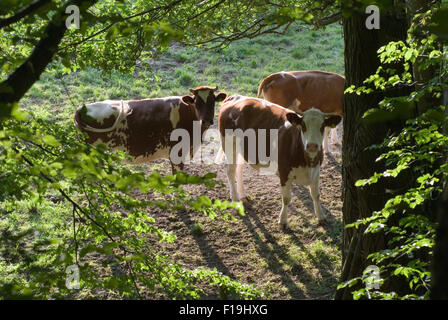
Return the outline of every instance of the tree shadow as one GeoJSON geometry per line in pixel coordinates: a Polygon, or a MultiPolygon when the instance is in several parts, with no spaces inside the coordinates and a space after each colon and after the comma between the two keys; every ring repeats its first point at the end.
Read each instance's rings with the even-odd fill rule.
{"type": "MultiPolygon", "coordinates": [[[[330,255],[323,250],[315,250],[312,252],[304,245],[302,241],[293,230],[288,230],[288,235],[291,242],[296,245],[302,250],[304,255],[309,259],[314,267],[318,268],[321,279],[328,283],[333,284],[334,288],[329,292],[330,296],[336,292],[336,285],[339,280],[339,274],[335,272],[335,265],[330,256],[330,255]]],[[[336,232],[334,230],[342,228],[342,222],[330,216],[327,216],[327,220],[324,224],[320,224],[323,228],[328,236],[331,240],[328,244],[334,245],[340,248],[340,231],[336,232]]],[[[300,214],[297,209],[290,206],[290,210],[295,214],[299,216],[304,216],[300,214]]],[[[310,223],[307,224],[312,227],[310,223]]]]}
{"type": "MultiPolygon", "coordinates": [[[[314,292],[327,287],[333,287],[332,289],[321,296],[328,299],[334,294],[338,280],[338,274],[334,272],[335,267],[333,262],[327,253],[318,250],[315,252],[310,251],[306,244],[296,235],[296,231],[288,229],[283,233],[288,236],[289,242],[296,247],[319,272],[318,276],[311,273],[303,263],[291,255],[289,248],[278,243],[275,238],[258,217],[256,208],[250,203],[245,203],[246,214],[242,219],[251,235],[254,239],[257,246],[256,251],[267,263],[272,272],[279,275],[283,284],[287,289],[293,299],[303,299],[305,295],[304,290],[297,285],[298,280],[304,285],[308,292],[314,292]],[[284,269],[286,265],[291,271],[287,273],[284,269]],[[257,230],[259,230],[266,240],[261,237],[257,230]]],[[[331,215],[327,215],[328,221],[321,225],[331,240],[331,244],[339,246],[340,242],[340,236],[334,232],[334,228],[341,228],[342,224],[331,215]]],[[[290,214],[295,214],[302,217],[303,223],[306,228],[314,228],[315,226],[310,223],[308,217],[306,217],[290,204],[288,208],[290,214]]],[[[298,198],[303,202],[303,194],[307,195],[311,200],[308,189],[302,186],[296,185],[300,190],[298,198]]],[[[312,201],[308,204],[303,204],[314,216],[314,210],[312,201]]]]}
{"type": "MultiPolygon", "coordinates": [[[[199,248],[202,256],[206,262],[209,267],[215,267],[218,271],[223,273],[223,274],[236,279],[236,278],[227,267],[222,260],[216,251],[209,243],[206,237],[202,235],[192,235],[192,236],[199,248]]],[[[185,230],[191,230],[191,226],[195,223],[190,217],[188,211],[183,211],[178,215],[184,224],[187,229],[185,230]]]]}
{"type": "MultiPolygon", "coordinates": [[[[319,224],[325,231],[329,236],[331,240],[331,244],[339,246],[340,244],[340,235],[342,231],[342,222],[332,215],[330,210],[325,207],[321,202],[322,209],[324,210],[326,217],[326,221],[319,224]]],[[[301,185],[293,184],[291,188],[292,195],[296,197],[313,217],[316,218],[314,211],[314,206],[309,189],[301,185]],[[307,199],[306,201],[303,199],[307,199]]],[[[307,227],[312,227],[311,223],[308,222],[309,220],[293,206],[291,202],[288,208],[292,213],[298,216],[302,216],[302,220],[306,228],[307,227]]]]}
{"type": "MultiPolygon", "coordinates": [[[[242,220],[255,241],[257,254],[265,260],[270,270],[274,273],[280,276],[282,283],[293,299],[303,299],[305,294],[302,289],[298,287],[295,280],[284,270],[284,266],[280,261],[284,260],[288,254],[287,249],[280,245],[259,219],[256,213],[256,207],[255,209],[249,201],[245,205],[245,216],[241,217],[242,220]],[[258,228],[266,240],[263,239],[257,231],[258,228]],[[268,244],[268,243],[272,245],[272,249],[268,244]]],[[[294,273],[307,272],[302,269],[300,270],[293,270],[296,272],[294,273]]]]}
{"type": "Polygon", "coordinates": [[[342,165],[337,160],[332,153],[328,154],[326,153],[324,156],[325,167],[330,167],[330,169],[338,170],[337,171],[337,172],[341,172],[342,168],[342,165]]]}

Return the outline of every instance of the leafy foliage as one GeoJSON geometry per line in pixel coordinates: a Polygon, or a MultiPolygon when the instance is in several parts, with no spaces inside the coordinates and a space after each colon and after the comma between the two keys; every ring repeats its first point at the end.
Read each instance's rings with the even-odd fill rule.
{"type": "Polygon", "coordinates": [[[0,190],[1,204],[0,234],[2,243],[0,274],[5,274],[1,277],[0,290],[2,298],[61,298],[74,297],[77,293],[67,287],[68,268],[78,268],[80,276],[80,294],[94,295],[97,291],[106,290],[111,296],[135,298],[160,295],[172,298],[198,298],[207,294],[214,294],[224,298],[259,298],[263,296],[255,287],[238,283],[215,270],[200,268],[190,270],[157,253],[157,243],[175,241],[174,235],[155,226],[155,217],[148,215],[147,208],[156,207],[181,213],[190,210],[202,212],[212,218],[235,219],[228,211],[235,209],[242,215],[244,210],[240,204],[217,200],[212,200],[205,196],[194,197],[183,189],[184,184],[202,184],[210,188],[216,185],[215,174],[207,174],[202,177],[189,176],[183,173],[164,177],[155,171],[147,177],[120,164],[125,159],[123,154],[110,153],[102,146],[95,148],[85,144],[72,126],[64,126],[21,113],[23,120],[11,119],[2,123],[0,164],[2,173],[0,190]],[[144,193],[154,193],[156,201],[140,200],[133,195],[137,189],[144,193]],[[215,288],[205,292],[204,286],[215,288]]]}
{"type": "MultiPolygon", "coordinates": [[[[431,279],[430,263],[434,245],[436,224],[431,208],[431,202],[438,197],[448,176],[448,166],[446,159],[448,148],[448,137],[446,133],[446,106],[439,103],[448,82],[446,56],[441,49],[437,36],[427,31],[429,26],[440,14],[435,7],[427,12],[416,15],[409,31],[407,42],[391,42],[379,49],[378,53],[382,64],[374,75],[365,80],[366,85],[358,88],[348,88],[347,92],[365,94],[377,90],[385,90],[392,87],[415,85],[412,65],[417,66],[419,72],[431,71],[431,77],[415,86],[416,90],[408,96],[384,99],[377,108],[371,109],[364,114],[363,121],[372,122],[404,121],[403,131],[392,133],[381,144],[370,146],[383,152],[376,160],[383,162],[387,169],[383,172],[377,172],[371,177],[357,181],[356,186],[361,187],[378,182],[381,179],[394,179],[406,174],[413,178],[410,185],[406,185],[389,200],[381,210],[374,212],[372,216],[348,225],[349,228],[364,228],[366,234],[381,232],[387,236],[388,241],[386,249],[370,254],[368,259],[380,269],[379,289],[369,289],[369,286],[352,292],[354,299],[366,298],[387,299],[428,299],[431,279]],[[396,280],[403,281],[408,285],[400,292],[382,290],[381,286],[396,280]],[[397,64],[404,70],[400,75],[396,70],[397,64]]],[[[367,284],[370,277],[367,268],[362,276],[345,282],[339,287],[350,287],[359,282],[367,284]]]]}
{"type": "MultiPolygon", "coordinates": [[[[225,1],[221,0],[200,2],[194,1],[167,0],[159,1],[135,0],[103,0],[91,2],[80,16],[80,29],[72,28],[67,30],[55,55],[55,60],[63,63],[65,72],[76,71],[89,66],[99,68],[107,72],[114,70],[130,74],[138,65],[149,69],[149,65],[141,66],[138,62],[157,55],[165,50],[173,39],[186,44],[216,46],[228,45],[232,41],[247,37],[253,37],[265,33],[281,33],[296,20],[302,20],[310,23],[326,14],[333,12],[338,5],[332,1],[272,1],[268,3],[264,0],[248,1],[225,1]]],[[[23,20],[5,27],[0,42],[0,79],[4,79],[28,57],[40,38],[44,35],[49,18],[64,11],[65,1],[60,0],[47,3],[23,20]]],[[[10,16],[27,5],[29,1],[10,1],[2,6],[0,16],[10,16]]]]}
{"type": "MultiPolygon", "coordinates": [[[[151,207],[181,212],[185,210],[201,211],[211,217],[231,218],[228,209],[242,210],[241,205],[210,199],[204,196],[193,197],[181,187],[186,184],[203,184],[210,188],[216,185],[213,174],[195,178],[182,173],[164,177],[155,171],[148,177],[119,165],[124,156],[110,153],[101,147],[93,148],[82,143],[80,137],[69,128],[19,111],[17,102],[39,77],[47,64],[40,69],[12,101],[1,94],[16,92],[14,85],[21,86],[21,80],[5,85],[20,67],[34,68],[31,58],[31,54],[48,35],[48,26],[64,37],[44,49],[51,71],[58,75],[93,67],[110,74],[114,71],[131,74],[137,67],[151,68],[147,61],[164,51],[172,40],[196,46],[222,46],[242,37],[254,37],[266,32],[282,33],[297,19],[310,22],[334,11],[337,5],[332,1],[238,1],[202,1],[157,0],[45,1],[14,0],[3,2],[0,11],[0,141],[0,191],[1,205],[0,231],[3,244],[1,254],[6,260],[0,264],[2,298],[63,298],[83,295],[96,296],[102,290],[119,297],[138,297],[161,294],[173,298],[197,298],[206,293],[197,286],[204,282],[219,290],[220,297],[258,298],[263,295],[252,286],[240,284],[214,270],[203,269],[189,270],[158,254],[154,243],[175,241],[175,236],[156,227],[154,217],[148,216],[146,209],[151,207]],[[68,3],[77,3],[81,6],[80,28],[65,30],[60,23],[68,3]],[[73,266],[80,271],[81,291],[75,293],[67,287],[67,269],[73,266]],[[132,196],[135,189],[155,194],[158,198],[153,201],[139,200],[132,196]]],[[[183,78],[182,84],[189,85],[192,76],[183,78]]]]}

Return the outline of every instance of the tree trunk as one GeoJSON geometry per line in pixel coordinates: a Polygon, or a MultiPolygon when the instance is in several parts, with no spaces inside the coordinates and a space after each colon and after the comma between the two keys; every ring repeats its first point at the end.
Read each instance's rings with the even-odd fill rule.
{"type": "Polygon", "coordinates": [[[448,182],[438,202],[437,208],[438,220],[438,225],[436,233],[436,243],[434,251],[432,270],[432,289],[430,295],[431,299],[439,299],[448,300],[448,221],[448,182]]]}
{"type": "MultiPolygon", "coordinates": [[[[344,100],[344,126],[342,167],[343,185],[343,222],[344,226],[357,220],[371,216],[374,211],[382,209],[385,203],[391,196],[389,189],[399,189],[397,181],[379,181],[375,184],[361,188],[355,187],[355,182],[359,179],[368,178],[376,172],[384,172],[384,163],[374,162],[381,152],[377,150],[365,150],[369,145],[381,143],[392,128],[390,124],[367,124],[360,121],[365,111],[378,105],[385,95],[392,96],[400,94],[399,89],[394,92],[376,92],[366,95],[346,94],[344,100]]],[[[361,86],[367,77],[375,73],[380,63],[377,54],[377,50],[388,42],[406,39],[407,24],[406,16],[394,8],[389,12],[381,11],[380,22],[380,29],[367,29],[365,23],[367,16],[364,12],[364,8],[359,5],[360,11],[352,11],[351,16],[344,18],[343,23],[345,50],[345,68],[346,86],[361,86]]],[[[344,229],[342,244],[343,267],[341,281],[345,281],[360,276],[365,268],[370,264],[367,258],[369,254],[385,247],[385,240],[382,234],[364,234],[362,229],[344,229]]],[[[360,287],[339,289],[334,298],[338,299],[352,299],[351,291],[360,287]]]]}
{"type": "MultiPolygon", "coordinates": [[[[436,211],[438,219],[438,226],[436,231],[436,235],[434,253],[432,264],[432,287],[430,297],[431,299],[446,300],[448,299],[448,223],[448,182],[445,182],[444,190],[437,202],[436,207],[436,211]]],[[[448,106],[448,89],[445,87],[443,94],[443,105],[448,106]]],[[[445,124],[444,130],[444,134],[448,135],[448,124],[445,124]]],[[[446,119],[448,119],[448,109],[445,110],[446,119]]],[[[448,62],[445,62],[445,68],[447,68],[448,62]]]]}

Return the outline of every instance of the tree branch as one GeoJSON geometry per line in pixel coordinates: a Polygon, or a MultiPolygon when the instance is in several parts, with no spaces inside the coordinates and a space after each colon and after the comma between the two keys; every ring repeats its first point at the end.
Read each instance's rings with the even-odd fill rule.
{"type": "Polygon", "coordinates": [[[322,18],[316,21],[314,21],[310,22],[314,25],[319,26],[325,26],[336,22],[342,19],[342,13],[340,12],[338,12],[322,18]]]}
{"type": "Polygon", "coordinates": [[[39,79],[47,66],[52,60],[67,29],[65,22],[67,15],[65,12],[65,8],[70,5],[76,5],[79,7],[85,7],[85,5],[93,5],[97,0],[92,1],[86,0],[70,0],[63,5],[58,13],[54,15],[52,19],[45,28],[44,35],[40,40],[29,57],[4,81],[0,85],[0,103],[11,103],[18,102],[35,82],[39,79]]]}
{"type": "Polygon", "coordinates": [[[244,38],[251,39],[264,34],[284,34],[288,29],[293,22],[290,22],[285,25],[280,24],[274,25],[269,28],[265,29],[268,25],[261,19],[259,19],[242,31],[228,35],[229,36],[215,34],[214,38],[195,43],[192,45],[201,45],[216,42],[219,43],[211,47],[207,47],[207,49],[215,49],[234,41],[236,41],[244,38]],[[281,32],[277,30],[284,26],[284,28],[281,32]]]}
{"type": "Polygon", "coordinates": [[[30,4],[26,7],[19,10],[17,13],[10,17],[6,18],[0,19],[0,29],[2,28],[10,25],[17,22],[24,17],[32,13],[37,10],[51,1],[52,0],[36,0],[30,4]]]}
{"type": "Polygon", "coordinates": [[[137,17],[140,17],[153,12],[163,10],[168,10],[185,0],[176,0],[164,6],[161,6],[149,9],[123,18],[122,20],[113,22],[100,30],[76,42],[71,43],[59,49],[58,51],[62,51],[69,47],[71,47],[79,45],[105,32],[111,28],[113,26],[118,23],[127,21],[137,17]]]}
{"type": "Polygon", "coordinates": [[[222,0],[213,5],[200,12],[193,16],[189,18],[188,19],[188,20],[192,20],[204,14],[209,11],[214,9],[215,8],[216,8],[226,1],[227,0],[222,0]]]}

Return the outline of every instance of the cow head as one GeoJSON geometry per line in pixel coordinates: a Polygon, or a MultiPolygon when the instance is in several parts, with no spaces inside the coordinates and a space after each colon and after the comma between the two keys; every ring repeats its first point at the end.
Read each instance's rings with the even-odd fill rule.
{"type": "Polygon", "coordinates": [[[186,95],[182,97],[182,101],[188,105],[192,105],[196,109],[196,113],[198,117],[201,122],[201,127],[207,128],[213,124],[214,115],[215,111],[215,102],[223,101],[227,96],[227,94],[222,92],[218,94],[214,94],[218,89],[218,87],[201,86],[194,89],[190,89],[191,95],[186,95]]]}
{"type": "Polygon", "coordinates": [[[303,144],[307,155],[310,159],[314,159],[318,154],[322,147],[324,131],[325,127],[330,127],[334,128],[342,119],[342,117],[338,115],[324,113],[317,109],[312,108],[302,113],[289,112],[286,114],[287,120],[296,126],[301,126],[301,131],[300,129],[303,144]]]}

